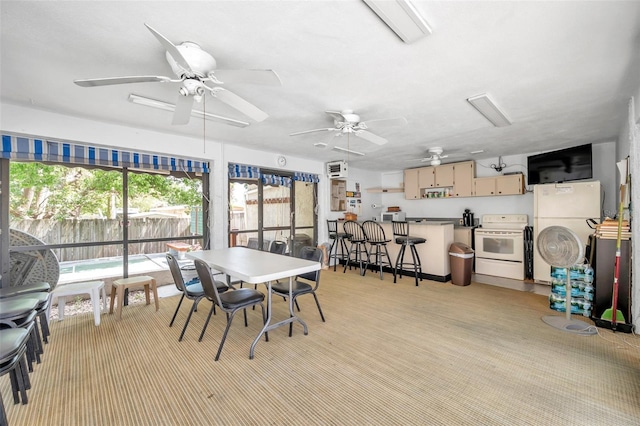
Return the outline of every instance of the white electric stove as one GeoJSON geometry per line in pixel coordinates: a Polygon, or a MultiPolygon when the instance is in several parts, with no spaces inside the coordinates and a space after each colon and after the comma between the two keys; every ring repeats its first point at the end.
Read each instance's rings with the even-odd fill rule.
{"type": "Polygon", "coordinates": [[[525,280],[524,255],[524,230],[528,223],[528,216],[524,214],[512,214],[504,215],[491,214],[482,216],[481,227],[475,230],[475,273],[521,280],[525,280]]]}

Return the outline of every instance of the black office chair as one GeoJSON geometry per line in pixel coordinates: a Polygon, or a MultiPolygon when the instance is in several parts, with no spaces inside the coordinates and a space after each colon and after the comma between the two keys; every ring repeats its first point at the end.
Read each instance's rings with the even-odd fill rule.
{"type": "MultiPolygon", "coordinates": [[[[321,270],[307,273],[297,276],[294,280],[291,288],[292,300],[295,304],[299,312],[300,310],[296,297],[306,294],[312,294],[314,298],[320,314],[322,321],[325,322],[325,320],[316,292],[319,286],[320,280],[320,274],[321,270]]],[[[298,258],[319,262],[322,262],[323,256],[322,250],[316,247],[306,246],[301,248],[298,258]]],[[[289,297],[289,283],[278,283],[272,285],[272,292],[275,294],[284,298],[289,297]]],[[[290,323],[289,337],[292,335],[292,323],[290,323]]]]}
{"type": "Polygon", "coordinates": [[[414,237],[409,235],[409,224],[405,221],[392,221],[392,228],[396,244],[402,245],[397,257],[394,270],[395,270],[394,282],[395,284],[398,273],[402,279],[404,267],[406,265],[412,265],[414,272],[416,286],[418,286],[418,276],[420,281],[422,281],[422,271],[420,258],[417,252],[415,245],[425,243],[427,239],[420,237],[414,237]],[[414,262],[404,262],[405,249],[409,246],[413,261],[414,262]]]}
{"type": "Polygon", "coordinates": [[[362,223],[362,227],[367,241],[370,245],[370,248],[367,259],[367,265],[365,269],[365,274],[367,269],[370,264],[378,266],[380,275],[380,279],[383,279],[383,267],[388,266],[392,270],[394,277],[394,283],[396,276],[394,266],[390,258],[386,244],[392,241],[387,239],[383,227],[376,221],[369,220],[362,223]],[[371,262],[372,255],[374,258],[374,263],[371,262]]]}
{"type": "Polygon", "coordinates": [[[329,264],[331,259],[335,259],[334,266],[334,271],[336,271],[337,265],[342,261],[346,261],[348,257],[348,248],[344,239],[348,239],[348,234],[338,231],[338,220],[327,220],[327,225],[329,237],[331,240],[331,245],[329,249],[329,264]]]}
{"type": "Polygon", "coordinates": [[[351,271],[351,266],[352,262],[358,263],[360,270],[360,275],[364,275],[364,270],[369,254],[366,244],[367,239],[362,227],[357,221],[345,221],[343,225],[344,232],[347,234],[347,238],[350,243],[343,272],[344,274],[348,266],[351,271]]]}
{"type": "MultiPolygon", "coordinates": [[[[233,290],[222,293],[217,290],[210,267],[204,262],[200,260],[195,260],[196,270],[200,279],[206,298],[212,302],[212,308],[208,315],[199,338],[201,342],[216,305],[227,314],[227,322],[215,359],[216,362],[219,358],[234,316],[238,310],[244,310],[246,316],[246,308],[252,306],[259,304],[262,310],[263,325],[266,321],[265,311],[263,302],[265,297],[263,293],[253,289],[243,288],[233,290]]],[[[265,338],[268,342],[268,333],[265,333],[265,338]]]]}
{"type": "Polygon", "coordinates": [[[273,241],[271,244],[269,251],[272,253],[285,255],[284,254],[286,253],[287,243],[282,241],[273,241]]]}
{"type": "MultiPolygon", "coordinates": [[[[194,301],[193,303],[178,340],[182,340],[192,315],[197,309],[197,304],[206,296],[200,282],[195,282],[189,285],[185,284],[180,267],[175,257],[170,254],[166,254],[167,261],[176,287],[182,294],[171,321],[169,327],[173,325],[182,302],[186,298],[194,301]]],[[[221,293],[228,289],[227,285],[216,280],[216,285],[221,293]]]]}

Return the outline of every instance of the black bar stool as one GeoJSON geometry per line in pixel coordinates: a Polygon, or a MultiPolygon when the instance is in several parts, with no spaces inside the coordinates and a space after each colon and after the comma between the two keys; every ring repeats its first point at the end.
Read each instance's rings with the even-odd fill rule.
{"type": "Polygon", "coordinates": [[[347,233],[338,231],[338,220],[327,220],[328,233],[331,240],[331,245],[329,251],[329,264],[331,259],[335,259],[334,267],[334,271],[336,271],[337,265],[342,261],[346,261],[348,258],[348,248],[345,241],[348,237],[347,233]]]}
{"type": "Polygon", "coordinates": [[[379,267],[380,279],[383,279],[383,266],[387,266],[391,269],[394,276],[394,283],[396,273],[388,252],[387,245],[391,240],[387,239],[383,227],[376,221],[370,220],[363,222],[362,226],[368,243],[370,244],[370,250],[367,259],[367,267],[371,264],[373,264],[379,267]],[[371,263],[371,256],[375,259],[374,263],[371,263]]]}
{"type": "Polygon", "coordinates": [[[422,280],[422,275],[421,262],[415,246],[417,244],[421,244],[426,242],[426,238],[409,236],[409,224],[405,221],[392,221],[392,225],[395,241],[397,244],[401,245],[401,247],[397,257],[394,270],[395,270],[394,283],[396,282],[397,275],[399,274],[401,279],[403,274],[403,268],[405,265],[409,265],[413,266],[416,285],[418,287],[418,276],[421,282],[422,280]],[[413,262],[404,262],[404,257],[407,246],[409,247],[413,258],[413,262]]]}
{"type": "Polygon", "coordinates": [[[366,264],[369,254],[366,245],[367,240],[362,226],[357,221],[345,221],[343,225],[344,230],[350,243],[344,268],[343,273],[346,272],[347,266],[351,269],[352,262],[358,263],[360,268],[360,275],[364,275],[366,264]]]}

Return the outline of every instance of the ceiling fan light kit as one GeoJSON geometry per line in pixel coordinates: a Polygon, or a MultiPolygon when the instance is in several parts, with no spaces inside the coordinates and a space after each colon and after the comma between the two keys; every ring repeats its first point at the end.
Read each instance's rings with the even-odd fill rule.
{"type": "Polygon", "coordinates": [[[512,124],[505,114],[493,101],[487,94],[481,94],[479,95],[473,96],[467,99],[468,102],[489,121],[496,127],[504,127],[512,124]]]}
{"type": "Polygon", "coordinates": [[[419,13],[412,3],[407,0],[363,0],[405,43],[411,43],[421,38],[431,34],[431,29],[425,19],[419,13]]]}
{"type": "Polygon", "coordinates": [[[442,147],[433,147],[428,149],[429,156],[420,159],[421,162],[430,162],[430,166],[437,166],[441,165],[443,158],[446,158],[450,155],[443,155],[444,151],[442,147]]]}

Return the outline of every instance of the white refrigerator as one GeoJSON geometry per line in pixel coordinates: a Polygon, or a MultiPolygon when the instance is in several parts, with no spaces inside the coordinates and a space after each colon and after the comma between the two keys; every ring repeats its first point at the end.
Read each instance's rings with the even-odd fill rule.
{"type": "Polygon", "coordinates": [[[599,180],[587,182],[546,184],[534,186],[534,254],[533,259],[534,281],[551,284],[551,266],[542,259],[538,252],[537,243],[537,237],[542,230],[550,226],[563,226],[577,233],[585,248],[590,234],[596,232],[587,224],[587,219],[595,219],[599,224],[600,214],[601,187],[599,180]]]}

